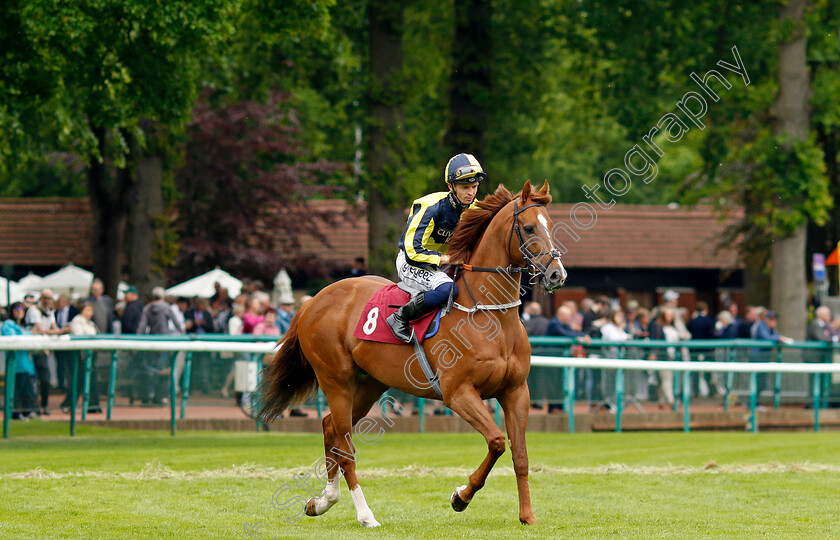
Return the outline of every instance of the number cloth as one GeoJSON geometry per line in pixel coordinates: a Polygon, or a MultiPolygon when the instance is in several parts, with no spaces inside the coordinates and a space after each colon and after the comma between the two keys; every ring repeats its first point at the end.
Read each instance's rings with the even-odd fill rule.
{"type": "MultiPolygon", "coordinates": [[[[401,306],[408,302],[410,295],[394,284],[384,287],[374,294],[363,309],[360,319],[354,331],[354,336],[359,339],[384,343],[405,344],[394,336],[386,321],[387,317],[396,310],[392,305],[401,306]]],[[[411,323],[421,343],[425,337],[430,337],[436,333],[439,321],[440,310],[433,310],[419,319],[411,323]],[[428,332],[433,323],[435,323],[433,331],[428,332]]]]}

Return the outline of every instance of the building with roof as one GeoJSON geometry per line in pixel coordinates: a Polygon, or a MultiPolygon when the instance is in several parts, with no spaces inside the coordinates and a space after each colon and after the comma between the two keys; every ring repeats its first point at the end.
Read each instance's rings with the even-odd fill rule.
{"type": "Polygon", "coordinates": [[[88,199],[80,198],[47,197],[43,198],[0,198],[0,265],[12,267],[13,279],[17,280],[31,271],[39,275],[46,275],[70,263],[89,268],[93,264],[92,243],[94,221],[88,199]]]}
{"type": "MultiPolygon", "coordinates": [[[[548,210],[554,225],[554,238],[564,252],[563,261],[569,272],[567,286],[553,296],[555,305],[565,299],[579,300],[586,296],[607,295],[625,301],[635,298],[643,307],[660,303],[662,293],[669,287],[681,293],[680,304],[693,309],[695,300],[705,300],[715,309],[721,294],[728,294],[734,301],[742,302],[743,272],[736,250],[716,248],[724,230],[732,221],[722,221],[714,215],[711,208],[700,206],[691,208],[645,205],[616,205],[609,210],[599,210],[596,217],[583,223],[573,215],[575,204],[550,204],[548,210]]],[[[89,268],[92,264],[91,241],[93,233],[93,217],[87,199],[49,198],[0,199],[0,265],[14,265],[13,279],[18,279],[31,270],[42,276],[70,263],[89,268]]],[[[357,217],[343,220],[339,225],[320,221],[317,228],[321,234],[304,232],[299,240],[303,255],[317,256],[334,266],[351,268],[354,258],[367,256],[367,224],[362,210],[357,217]],[[322,238],[330,238],[330,245],[324,245],[322,238]]],[[[348,202],[336,200],[310,201],[316,211],[333,210],[337,215],[348,208],[348,202]]]]}
{"type": "Polygon", "coordinates": [[[554,239],[566,250],[562,260],[569,273],[567,288],[555,294],[555,303],[567,299],[578,300],[586,296],[604,295],[621,298],[622,304],[633,298],[645,307],[660,304],[662,293],[669,288],[681,293],[680,304],[693,309],[696,300],[703,300],[715,308],[722,293],[743,304],[743,267],[736,250],[729,248],[717,249],[724,230],[740,216],[734,216],[726,220],[719,219],[708,206],[688,207],[647,205],[615,205],[609,210],[598,209],[596,218],[583,220],[574,218],[575,204],[552,204],[547,207],[555,229],[554,239]]]}

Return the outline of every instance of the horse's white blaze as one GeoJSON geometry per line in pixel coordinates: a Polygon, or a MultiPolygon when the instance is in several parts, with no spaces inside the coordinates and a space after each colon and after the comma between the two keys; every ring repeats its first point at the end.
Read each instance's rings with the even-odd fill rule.
{"type": "Polygon", "coordinates": [[[330,509],[340,498],[340,482],[338,478],[328,482],[323,491],[322,494],[314,499],[314,507],[316,515],[321,515],[330,509]]]}
{"type": "Polygon", "coordinates": [[[361,486],[357,486],[356,488],[350,491],[350,494],[356,509],[357,515],[357,519],[362,527],[377,527],[381,524],[375,519],[373,514],[366,501],[362,491],[361,486]]]}
{"type": "MultiPolygon", "coordinates": [[[[552,235],[548,227],[548,223],[547,219],[544,215],[540,213],[537,217],[539,222],[545,231],[548,242],[551,250],[554,251],[555,249],[553,242],[552,235]]],[[[563,281],[567,277],[567,273],[558,256],[555,260],[556,260],[561,269],[563,281]]]]}
{"type": "Polygon", "coordinates": [[[541,214],[538,214],[537,218],[539,222],[545,231],[550,248],[552,251],[554,248],[550,230],[549,229],[547,220],[545,216],[541,214]]]}

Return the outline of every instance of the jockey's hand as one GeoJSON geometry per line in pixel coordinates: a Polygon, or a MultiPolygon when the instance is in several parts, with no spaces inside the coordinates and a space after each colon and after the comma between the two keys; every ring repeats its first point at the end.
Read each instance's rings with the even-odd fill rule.
{"type": "Polygon", "coordinates": [[[444,265],[450,264],[450,260],[448,255],[441,255],[440,259],[440,263],[442,267],[444,265]]]}

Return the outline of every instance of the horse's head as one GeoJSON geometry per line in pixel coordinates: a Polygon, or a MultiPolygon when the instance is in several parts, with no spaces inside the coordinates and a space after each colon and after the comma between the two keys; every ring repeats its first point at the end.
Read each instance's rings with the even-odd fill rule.
{"type": "Polygon", "coordinates": [[[561,254],[553,244],[552,231],[553,225],[545,206],[551,201],[547,180],[540,190],[534,190],[528,180],[521,193],[513,200],[513,220],[509,242],[510,254],[515,263],[530,267],[533,275],[532,284],[538,279],[545,290],[552,291],[562,288],[567,277],[567,273],[561,261],[561,254]]]}

